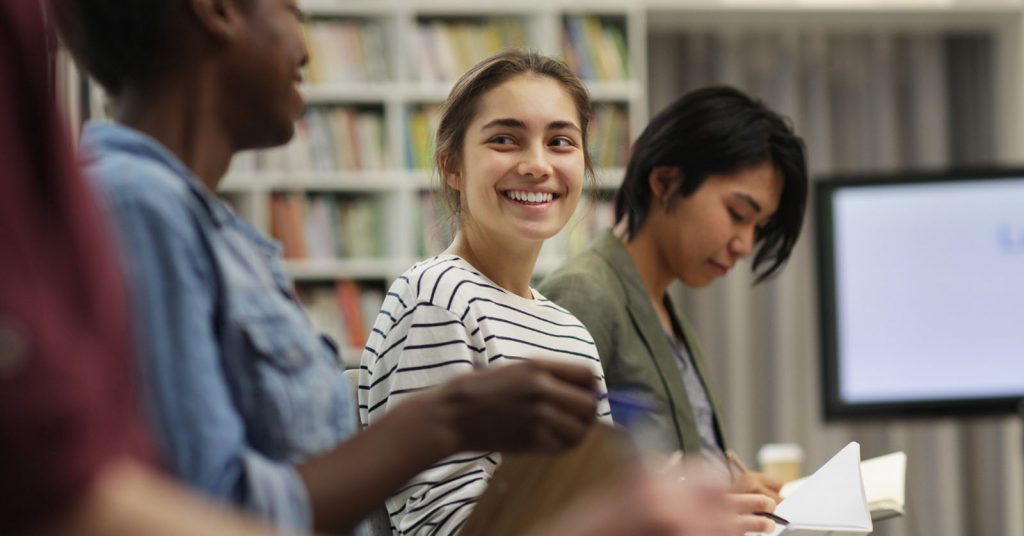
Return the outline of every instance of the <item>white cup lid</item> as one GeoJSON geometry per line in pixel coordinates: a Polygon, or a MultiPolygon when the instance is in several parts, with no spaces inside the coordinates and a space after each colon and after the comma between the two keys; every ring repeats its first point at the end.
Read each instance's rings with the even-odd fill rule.
{"type": "Polygon", "coordinates": [[[799,445],[791,443],[772,443],[763,445],[758,452],[757,457],[760,464],[776,463],[781,462],[800,462],[803,458],[803,450],[799,445]]]}

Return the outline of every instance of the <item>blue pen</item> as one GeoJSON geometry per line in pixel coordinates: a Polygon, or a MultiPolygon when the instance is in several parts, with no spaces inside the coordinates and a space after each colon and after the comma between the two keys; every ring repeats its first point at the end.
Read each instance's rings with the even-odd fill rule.
{"type": "Polygon", "coordinates": [[[617,391],[609,391],[607,397],[610,405],[633,411],[653,412],[657,411],[657,405],[644,398],[617,391]]]}
{"type": "Polygon", "coordinates": [[[646,397],[619,391],[609,391],[607,395],[613,421],[631,431],[636,426],[648,421],[647,416],[658,411],[658,406],[646,397]]]}

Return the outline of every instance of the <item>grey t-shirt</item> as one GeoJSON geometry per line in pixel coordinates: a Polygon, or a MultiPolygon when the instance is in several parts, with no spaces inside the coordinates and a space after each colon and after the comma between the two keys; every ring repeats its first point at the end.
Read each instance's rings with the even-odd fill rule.
{"type": "Polygon", "coordinates": [[[721,470],[725,475],[729,475],[729,469],[725,454],[718,440],[714,424],[714,411],[707,392],[684,341],[670,334],[666,333],[677,360],[700,437],[702,453],[712,468],[717,471],[721,470]]]}

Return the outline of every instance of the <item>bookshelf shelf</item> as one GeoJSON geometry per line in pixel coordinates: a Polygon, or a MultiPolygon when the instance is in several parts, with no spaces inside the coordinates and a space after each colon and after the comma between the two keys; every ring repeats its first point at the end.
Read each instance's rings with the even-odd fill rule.
{"type": "Polygon", "coordinates": [[[304,86],[301,91],[308,104],[347,103],[357,104],[368,103],[377,103],[405,98],[401,84],[394,83],[319,83],[319,84],[304,86]]]}
{"type": "Polygon", "coordinates": [[[600,190],[612,190],[617,189],[623,178],[625,173],[625,167],[599,167],[594,169],[597,188],[600,190]]]}
{"type": "Polygon", "coordinates": [[[329,281],[346,279],[365,280],[384,280],[390,277],[397,277],[416,261],[411,258],[356,259],[321,259],[289,260],[285,262],[286,271],[296,282],[329,281]]]}
{"type": "Polygon", "coordinates": [[[221,191],[230,193],[250,191],[293,191],[297,192],[308,191],[335,192],[384,192],[404,189],[410,185],[409,175],[403,172],[389,171],[378,172],[366,171],[313,171],[292,170],[279,172],[267,171],[238,173],[231,176],[231,181],[220,187],[221,191]]]}
{"type": "Polygon", "coordinates": [[[621,101],[625,102],[644,97],[643,92],[643,88],[638,81],[633,80],[631,81],[605,81],[597,82],[591,81],[585,82],[592,99],[595,101],[621,101]]]}
{"type": "Polygon", "coordinates": [[[439,103],[445,100],[451,87],[452,83],[437,83],[420,81],[411,83],[402,90],[404,100],[410,103],[439,103]]]}

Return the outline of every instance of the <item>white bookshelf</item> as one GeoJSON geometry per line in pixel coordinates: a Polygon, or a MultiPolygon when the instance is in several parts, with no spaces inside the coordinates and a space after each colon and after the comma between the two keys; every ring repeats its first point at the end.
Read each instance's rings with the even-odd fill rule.
{"type": "MultiPolygon", "coordinates": [[[[410,112],[420,106],[441,104],[455,79],[439,81],[436,76],[421,76],[416,55],[419,28],[437,23],[463,24],[469,27],[495,21],[511,21],[520,27],[524,46],[556,57],[563,57],[563,28],[567,17],[595,16],[617,27],[625,36],[628,77],[612,80],[585,80],[596,105],[612,105],[624,116],[630,137],[639,132],[646,120],[644,10],[610,2],[529,2],[497,6],[494,2],[444,1],[398,1],[320,0],[301,3],[312,24],[333,21],[348,23],[370,22],[385,31],[388,79],[365,82],[355,80],[307,81],[302,90],[309,106],[328,108],[336,106],[378,110],[382,119],[386,153],[384,169],[307,169],[296,167],[265,169],[249,161],[255,156],[242,156],[224,181],[221,190],[260,229],[271,231],[270,212],[266,207],[274,193],[295,192],[335,193],[352,196],[386,196],[394,212],[388,214],[383,232],[394,240],[386,259],[339,259],[332,261],[288,260],[285,267],[298,282],[351,278],[389,283],[426,252],[417,250],[418,235],[424,225],[419,219],[420,194],[437,188],[433,171],[409,166],[410,139],[407,124],[410,112]]],[[[614,188],[621,179],[624,156],[611,165],[597,168],[597,184],[604,189],[614,188]]],[[[550,268],[566,255],[564,251],[548,246],[542,267],[550,268]]],[[[455,74],[487,54],[480,53],[473,57],[462,57],[455,74]]],[[[624,138],[621,149],[623,155],[628,144],[624,138]]],[[[310,38],[314,56],[319,51],[310,38]]]]}
{"type": "MultiPolygon", "coordinates": [[[[814,28],[821,32],[963,30],[982,31],[995,37],[995,93],[997,156],[1001,163],[1024,163],[1024,0],[523,0],[513,3],[478,0],[305,0],[300,4],[313,21],[373,21],[384,35],[381,58],[388,76],[370,81],[348,80],[308,81],[302,89],[310,107],[350,107],[379,114],[384,150],[380,169],[314,169],[299,167],[263,170],[245,165],[246,156],[239,159],[220,190],[257,227],[270,232],[270,198],[276,193],[326,193],[349,198],[363,196],[377,200],[389,210],[381,233],[389,243],[383,259],[288,260],[285,267],[300,285],[327,283],[339,279],[355,279],[384,287],[424,254],[418,247],[423,226],[420,217],[422,194],[435,188],[436,178],[430,170],[410,168],[407,161],[410,144],[407,127],[410,110],[422,105],[438,104],[446,97],[452,81],[425,80],[419,75],[418,25],[434,21],[477,23],[503,18],[520,22],[525,46],[549,55],[564,57],[562,32],[566,16],[595,16],[623,30],[629,71],[624,80],[585,80],[596,105],[614,105],[625,112],[629,141],[641,131],[649,116],[648,83],[660,83],[658,72],[649,73],[648,38],[656,32],[717,29],[737,34],[759,29],[814,28]]],[[[538,274],[548,271],[566,256],[566,237],[561,235],[545,246],[537,267],[538,274]]],[[[608,192],[622,180],[622,163],[597,169],[598,187],[608,192]]],[[[92,116],[103,116],[101,95],[92,91],[89,105],[92,116]]],[[[73,116],[78,109],[76,99],[68,107],[73,116]]]]}
{"type": "MultiPolygon", "coordinates": [[[[609,2],[531,1],[500,5],[494,2],[402,0],[318,0],[301,2],[311,25],[330,24],[347,27],[332,34],[320,30],[306,30],[313,59],[302,91],[309,108],[329,110],[340,106],[378,115],[382,126],[383,166],[378,170],[319,165],[312,156],[305,154],[288,153],[289,149],[277,149],[277,155],[254,153],[237,158],[219,190],[257,228],[272,233],[271,199],[280,195],[324,195],[371,199],[386,211],[379,230],[387,244],[384,256],[373,258],[316,258],[286,259],[285,268],[301,289],[324,292],[318,302],[330,304],[326,296],[333,281],[353,280],[382,290],[414,263],[447,244],[444,239],[421,237],[427,225],[440,226],[443,222],[423,223],[423,193],[436,191],[438,179],[432,169],[412,165],[412,150],[425,157],[430,150],[412,144],[409,123],[414,110],[444,102],[455,78],[475,62],[498,49],[487,50],[483,43],[493,44],[497,35],[506,43],[562,58],[567,17],[592,17],[590,29],[610,27],[622,35],[624,47],[616,47],[620,64],[603,64],[600,73],[625,72],[627,76],[584,79],[596,106],[602,106],[622,139],[606,141],[605,146],[615,146],[621,156],[596,169],[598,187],[608,190],[620,183],[627,145],[646,123],[646,42],[644,10],[634,4],[609,2]],[[372,31],[383,31],[385,45],[376,44],[385,65],[353,70],[345,57],[328,60],[354,76],[329,76],[322,56],[324,43],[332,50],[352,49],[343,40],[361,24],[373,25],[372,31]],[[454,52],[449,61],[437,61],[423,54],[427,53],[454,52]],[[370,72],[387,71],[388,77],[365,80],[370,72]],[[430,61],[435,70],[422,69],[430,61]]],[[[580,209],[580,220],[574,219],[574,229],[546,243],[537,271],[550,271],[566,256],[570,242],[579,250],[585,209],[580,209]]],[[[359,350],[343,343],[342,356],[350,363],[358,360],[359,350]]],[[[331,316],[313,311],[314,320],[332,322],[331,316]]],[[[422,128],[431,145],[434,132],[422,128]]]]}

